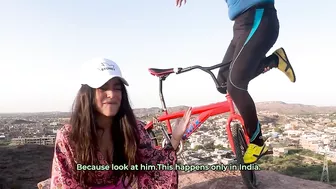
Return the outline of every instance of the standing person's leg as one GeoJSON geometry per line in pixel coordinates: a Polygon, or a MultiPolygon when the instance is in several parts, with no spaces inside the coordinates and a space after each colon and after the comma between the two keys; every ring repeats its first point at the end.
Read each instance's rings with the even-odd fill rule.
{"type": "Polygon", "coordinates": [[[262,59],[264,59],[265,55],[277,40],[279,29],[279,25],[274,5],[270,4],[262,8],[252,8],[238,17],[235,21],[234,29],[237,40],[236,48],[227,81],[228,92],[233,100],[243,119],[250,138],[250,143],[246,153],[245,152],[244,159],[245,163],[253,163],[262,155],[267,151],[267,147],[264,145],[264,141],[260,137],[262,134],[256,111],[256,108],[253,100],[248,92],[248,85],[250,80],[255,77],[255,72],[256,74],[262,59]]]}

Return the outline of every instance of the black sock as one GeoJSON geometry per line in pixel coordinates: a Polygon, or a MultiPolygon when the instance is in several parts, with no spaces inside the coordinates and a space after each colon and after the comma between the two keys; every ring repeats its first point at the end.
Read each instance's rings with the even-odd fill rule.
{"type": "Polygon", "coordinates": [[[271,55],[267,57],[267,62],[268,60],[269,64],[268,66],[271,68],[278,67],[279,61],[279,57],[275,54],[271,54],[271,55]]]}
{"type": "MultiPolygon", "coordinates": [[[[261,125],[258,121],[258,124],[256,130],[254,132],[258,132],[257,135],[253,141],[253,137],[252,139],[253,136],[251,138],[251,143],[255,144],[259,146],[262,146],[264,143],[263,139],[259,138],[262,136],[261,125]]],[[[254,135],[255,133],[252,134],[254,135]]]]}
{"type": "Polygon", "coordinates": [[[264,143],[263,139],[260,139],[261,135],[262,137],[261,131],[260,131],[257,136],[255,140],[254,140],[250,142],[259,146],[262,146],[264,143]]]}
{"type": "Polygon", "coordinates": [[[262,73],[264,73],[265,68],[267,68],[267,67],[271,69],[274,68],[278,67],[279,59],[279,57],[275,54],[271,54],[271,55],[265,58],[261,61],[260,65],[257,70],[256,72],[256,76],[255,77],[262,73]]]}

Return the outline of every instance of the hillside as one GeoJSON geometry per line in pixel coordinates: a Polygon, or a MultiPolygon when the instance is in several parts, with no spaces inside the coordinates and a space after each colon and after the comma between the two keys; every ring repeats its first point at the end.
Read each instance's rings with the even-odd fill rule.
{"type": "MultiPolygon", "coordinates": [[[[330,106],[326,107],[310,105],[287,103],[279,101],[271,101],[267,102],[257,102],[256,105],[258,111],[262,111],[275,112],[282,114],[307,114],[328,113],[336,113],[336,106],[330,106]]],[[[71,113],[67,112],[40,112],[38,113],[22,113],[18,114],[12,113],[0,113],[0,117],[7,117],[15,115],[22,117],[27,117],[35,115],[50,117],[69,117],[71,113]]],[[[152,107],[150,108],[135,108],[134,111],[136,115],[140,117],[157,114],[160,114],[160,107],[152,107]]],[[[168,107],[168,111],[177,111],[187,109],[187,106],[181,105],[182,106],[168,107]]]]}
{"type": "Polygon", "coordinates": [[[28,146],[14,146],[0,147],[0,168],[1,172],[0,177],[0,189],[31,189],[36,188],[36,183],[47,178],[50,174],[51,165],[54,147],[50,147],[46,146],[26,145],[28,146]]]}
{"type": "Polygon", "coordinates": [[[309,114],[328,113],[336,113],[336,106],[333,106],[323,107],[311,105],[297,104],[291,104],[279,101],[271,101],[269,102],[262,102],[256,103],[257,110],[259,111],[263,111],[276,112],[282,114],[296,114],[300,115],[301,114],[309,114]]]}
{"type": "MultiPolygon", "coordinates": [[[[288,115],[291,114],[295,114],[299,115],[306,114],[311,114],[336,113],[336,106],[323,107],[319,106],[309,105],[299,104],[287,103],[279,101],[271,101],[269,102],[257,102],[256,105],[258,111],[265,111],[288,115]]],[[[158,114],[160,109],[161,108],[155,107],[151,107],[153,108],[138,108],[134,109],[135,114],[140,117],[150,115],[158,114]]],[[[177,106],[175,107],[170,107],[169,106],[168,111],[174,111],[183,110],[187,109],[187,106],[177,106]]]]}
{"type": "MultiPolygon", "coordinates": [[[[134,112],[138,117],[142,117],[150,115],[155,115],[160,114],[160,108],[156,107],[152,107],[150,108],[136,108],[135,107],[134,112]]],[[[168,107],[168,111],[171,112],[179,111],[184,110],[188,108],[187,106],[177,106],[173,107],[168,107]]]]}
{"type": "MultiPolygon", "coordinates": [[[[282,114],[289,115],[297,114],[295,115],[310,114],[317,114],[332,113],[336,113],[336,106],[332,106],[326,107],[310,105],[299,104],[287,103],[279,101],[271,101],[269,102],[257,102],[256,105],[258,111],[265,111],[277,113],[282,114]]],[[[157,114],[159,114],[160,108],[158,107],[153,107],[149,108],[138,108],[134,109],[135,114],[140,117],[145,116],[157,114]]],[[[174,107],[170,107],[169,106],[168,111],[176,111],[183,110],[187,109],[187,106],[176,106],[174,107]]]]}

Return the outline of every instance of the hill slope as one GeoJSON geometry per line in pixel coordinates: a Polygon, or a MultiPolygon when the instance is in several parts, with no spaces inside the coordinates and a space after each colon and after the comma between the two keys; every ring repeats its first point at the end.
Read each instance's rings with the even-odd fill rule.
{"type": "MultiPolygon", "coordinates": [[[[256,105],[258,111],[263,111],[276,112],[282,114],[306,114],[327,113],[336,113],[336,106],[331,106],[325,107],[310,105],[299,104],[287,103],[279,101],[270,101],[268,102],[257,102],[256,105]]],[[[37,115],[42,116],[51,117],[49,116],[56,117],[69,117],[71,112],[41,112],[39,113],[23,113],[19,114],[11,113],[0,113],[0,117],[17,116],[19,115],[24,117],[27,116],[37,115]]],[[[160,107],[152,107],[150,108],[135,108],[133,109],[136,115],[140,117],[157,114],[160,114],[160,107]]],[[[168,112],[183,110],[187,109],[187,106],[182,105],[180,106],[168,107],[168,112]]]]}
{"type": "Polygon", "coordinates": [[[323,107],[311,105],[297,104],[291,104],[279,101],[272,101],[268,102],[262,102],[256,103],[256,106],[258,111],[262,111],[277,112],[281,114],[307,114],[326,113],[336,113],[336,107],[334,106],[323,107]]]}

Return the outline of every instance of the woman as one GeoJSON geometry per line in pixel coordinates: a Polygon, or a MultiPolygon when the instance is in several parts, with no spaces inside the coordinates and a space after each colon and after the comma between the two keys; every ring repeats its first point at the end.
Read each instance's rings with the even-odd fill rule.
{"type": "Polygon", "coordinates": [[[75,100],[72,113],[69,124],[64,125],[57,133],[55,147],[52,169],[51,188],[103,188],[116,189],[129,188],[136,183],[139,188],[177,188],[177,170],[140,170],[141,166],[146,165],[155,165],[159,164],[172,165],[176,164],[176,155],[175,151],[190,119],[191,111],[190,107],[172,134],[171,145],[159,150],[152,147],[150,139],[143,127],[145,123],[137,121],[130,105],[125,85],[128,86],[127,81],[123,78],[120,70],[117,64],[109,59],[100,58],[91,60],[83,67],[81,87],[75,100]],[[124,165],[122,170],[112,169],[112,165],[124,165]],[[139,168],[131,170],[136,164],[139,168]]]}

